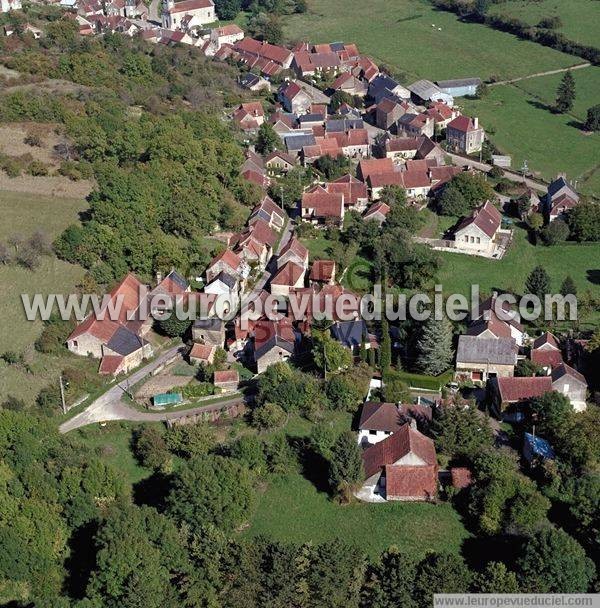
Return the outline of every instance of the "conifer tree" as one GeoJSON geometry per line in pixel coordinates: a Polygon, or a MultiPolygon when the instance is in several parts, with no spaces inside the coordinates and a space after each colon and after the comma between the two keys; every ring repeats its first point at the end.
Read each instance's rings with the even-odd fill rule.
{"type": "Polygon", "coordinates": [[[380,366],[383,373],[387,372],[391,365],[392,360],[391,345],[391,340],[389,330],[389,326],[387,318],[385,317],[385,313],[382,313],[381,327],[382,336],[380,350],[380,366]]]}
{"type": "Polygon", "coordinates": [[[527,279],[525,285],[525,289],[526,293],[536,295],[543,304],[546,294],[550,293],[550,278],[543,266],[538,265],[532,270],[527,279]]]}
{"type": "Polygon", "coordinates": [[[570,295],[570,294],[575,295],[577,294],[577,288],[573,279],[570,275],[567,275],[561,285],[560,292],[563,296],[570,295]]]}
{"type": "Polygon", "coordinates": [[[556,110],[561,113],[565,113],[571,111],[575,97],[575,81],[570,71],[566,71],[557,89],[556,106],[556,110]]]}
{"type": "Polygon", "coordinates": [[[453,336],[451,323],[445,318],[436,321],[434,317],[430,317],[423,326],[420,338],[417,343],[418,359],[418,366],[420,370],[427,374],[434,375],[438,375],[448,369],[451,365],[454,354],[452,343],[453,336]]]}

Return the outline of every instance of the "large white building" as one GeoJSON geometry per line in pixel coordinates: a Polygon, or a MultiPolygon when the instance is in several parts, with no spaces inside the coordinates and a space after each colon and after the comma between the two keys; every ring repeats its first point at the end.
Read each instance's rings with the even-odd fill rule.
{"type": "Polygon", "coordinates": [[[188,31],[193,28],[200,27],[213,22],[217,20],[214,3],[213,0],[185,0],[176,3],[172,0],[165,0],[163,7],[162,22],[163,27],[167,29],[174,30],[179,29],[183,31],[188,31]]]}
{"type": "Polygon", "coordinates": [[[0,0],[0,12],[5,13],[3,12],[8,12],[12,10],[18,10],[22,8],[21,0],[0,0]]]}

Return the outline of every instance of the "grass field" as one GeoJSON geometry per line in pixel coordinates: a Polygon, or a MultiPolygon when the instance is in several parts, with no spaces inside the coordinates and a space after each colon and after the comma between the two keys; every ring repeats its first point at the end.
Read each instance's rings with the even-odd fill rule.
{"type": "Polygon", "coordinates": [[[553,114],[550,110],[560,75],[535,78],[513,84],[493,87],[483,100],[460,99],[459,104],[467,114],[476,115],[493,141],[503,152],[512,156],[512,166],[519,169],[526,159],[531,171],[538,172],[544,179],[552,179],[560,172],[566,172],[569,179],[578,179],[578,188],[581,192],[600,196],[600,173],[598,169],[600,158],[600,135],[583,132],[579,127],[581,120],[585,115],[584,109],[598,102],[597,92],[600,85],[600,68],[588,68],[574,72],[579,97],[574,110],[577,116],[553,114]]]}
{"type": "MultiPolygon", "coordinates": [[[[40,334],[42,322],[29,322],[25,317],[20,297],[22,293],[70,293],[83,276],[83,269],[63,262],[52,256],[44,256],[35,272],[14,265],[0,266],[0,284],[3,288],[0,294],[0,352],[11,350],[25,353],[32,366],[33,375],[14,367],[0,367],[0,400],[9,393],[31,401],[40,389],[48,383],[48,379],[56,376],[64,362],[60,358],[40,355],[33,350],[33,343],[40,334]]],[[[0,192],[0,213],[3,219],[0,225],[0,241],[4,242],[11,235],[18,234],[26,238],[41,229],[51,240],[70,223],[77,221],[79,212],[86,208],[85,201],[0,192]]]]}
{"type": "Polygon", "coordinates": [[[517,18],[531,25],[537,25],[542,18],[556,16],[561,18],[563,25],[555,30],[573,40],[586,45],[600,46],[600,40],[598,34],[598,24],[600,20],[600,6],[596,0],[507,0],[509,1],[490,6],[489,13],[517,18]]]}
{"type": "Polygon", "coordinates": [[[261,534],[280,541],[300,543],[309,542],[317,543],[339,538],[358,545],[373,558],[391,545],[396,545],[399,549],[420,558],[428,551],[458,552],[462,542],[468,535],[457,513],[447,504],[392,503],[378,504],[359,503],[342,506],[332,502],[326,493],[318,491],[312,483],[298,474],[289,474],[284,477],[273,480],[260,499],[245,535],[255,536],[261,534]]]}
{"type": "Polygon", "coordinates": [[[491,293],[495,288],[522,293],[527,276],[536,265],[542,265],[551,277],[551,288],[558,292],[560,285],[567,274],[572,276],[580,293],[589,289],[598,297],[600,293],[600,243],[589,245],[578,244],[570,245],[560,245],[548,247],[531,245],[528,241],[524,230],[516,227],[515,238],[507,255],[501,260],[490,260],[479,257],[450,253],[441,253],[443,265],[439,275],[439,282],[443,285],[445,293],[468,293],[471,284],[479,284],[481,293],[491,293]]]}
{"type": "Polygon", "coordinates": [[[441,79],[476,76],[486,79],[493,75],[503,79],[569,66],[581,62],[573,57],[480,25],[460,22],[454,14],[435,10],[427,0],[398,0],[392,3],[386,0],[375,0],[367,6],[357,0],[310,0],[308,13],[285,18],[285,34],[289,40],[309,40],[314,43],[341,41],[357,43],[361,51],[405,74],[408,82],[418,78],[441,79]]]}

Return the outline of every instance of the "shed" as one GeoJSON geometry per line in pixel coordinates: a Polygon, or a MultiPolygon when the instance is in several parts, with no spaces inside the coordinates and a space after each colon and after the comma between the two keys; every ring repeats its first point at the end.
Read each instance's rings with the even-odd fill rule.
{"type": "Polygon", "coordinates": [[[469,96],[473,96],[476,94],[478,86],[482,83],[481,78],[468,78],[444,80],[435,82],[441,91],[454,97],[469,96]]]}

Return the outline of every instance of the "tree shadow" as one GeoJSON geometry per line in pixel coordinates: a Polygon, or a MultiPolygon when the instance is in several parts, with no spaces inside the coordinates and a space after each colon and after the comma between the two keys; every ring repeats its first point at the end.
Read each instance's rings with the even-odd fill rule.
{"type": "Polygon", "coordinates": [[[586,276],[588,281],[595,285],[599,285],[600,283],[600,269],[588,269],[586,272],[586,276]]]}
{"type": "Polygon", "coordinates": [[[552,114],[557,114],[555,107],[553,105],[547,104],[538,100],[532,99],[528,99],[527,102],[530,105],[538,109],[550,112],[552,114]]]}
{"type": "Polygon", "coordinates": [[[330,488],[328,479],[329,475],[329,463],[321,454],[317,453],[306,438],[293,438],[293,446],[297,453],[302,476],[313,484],[318,492],[330,494],[330,488]]]}
{"type": "Polygon", "coordinates": [[[577,120],[571,120],[566,124],[569,126],[577,129],[583,131],[585,131],[585,123],[577,120]]]}
{"type": "Polygon", "coordinates": [[[69,556],[65,563],[65,568],[67,573],[67,577],[65,581],[65,590],[70,597],[78,599],[84,598],[91,573],[95,566],[96,560],[96,554],[94,548],[94,538],[98,529],[98,521],[93,520],[75,529],[68,541],[69,551],[69,556]]]}
{"type": "Polygon", "coordinates": [[[139,506],[150,506],[156,508],[159,512],[165,509],[166,498],[171,488],[171,476],[157,471],[148,477],[138,482],[133,485],[132,494],[134,503],[139,506]]]}
{"type": "Polygon", "coordinates": [[[514,564],[521,550],[523,540],[521,537],[509,536],[488,536],[484,537],[472,537],[465,540],[461,548],[463,556],[470,567],[475,570],[481,570],[486,563],[490,561],[501,561],[507,564],[509,567],[514,564]]]}

